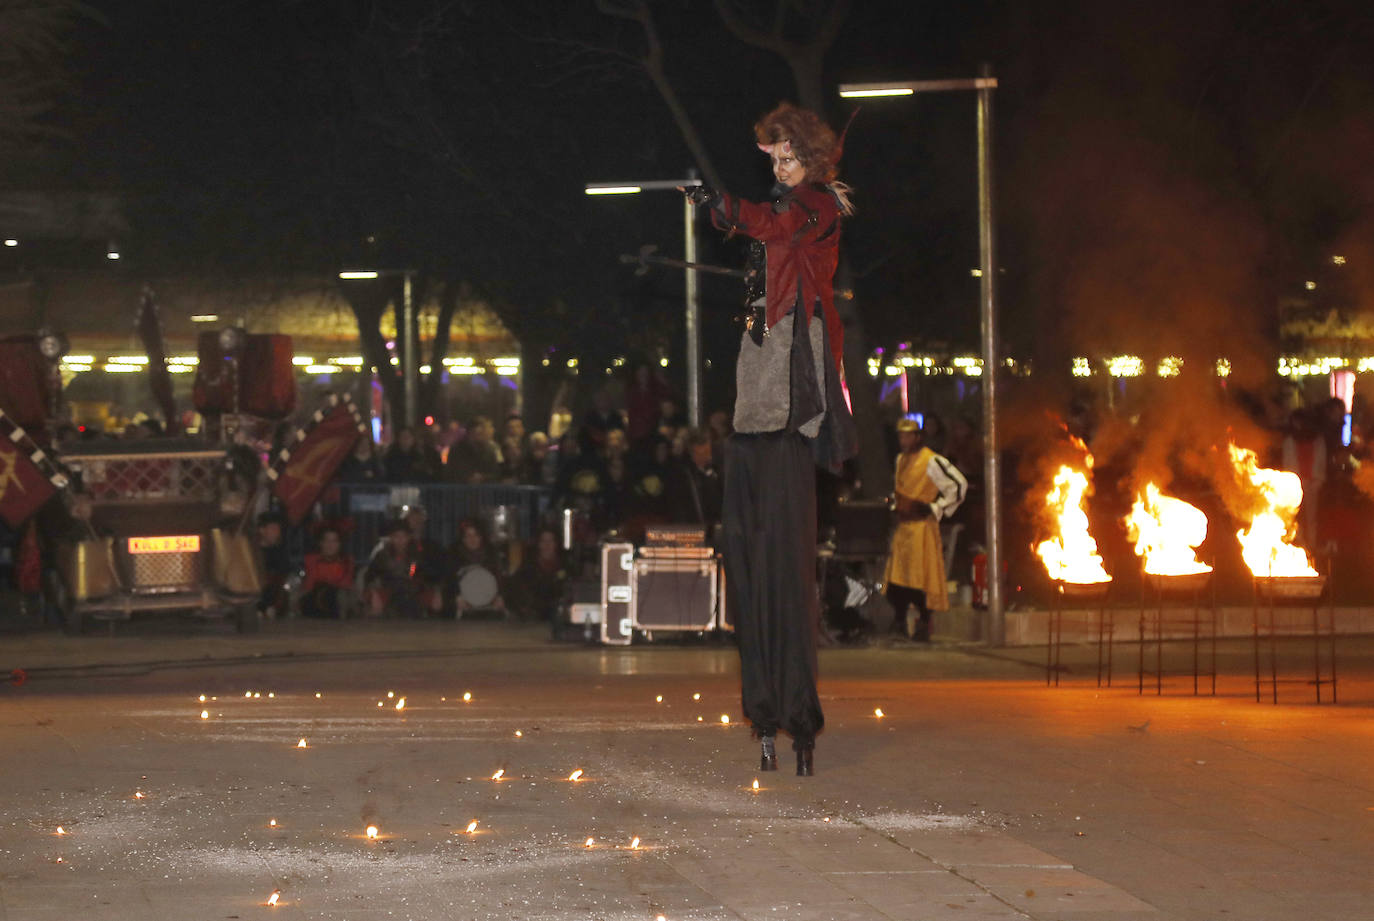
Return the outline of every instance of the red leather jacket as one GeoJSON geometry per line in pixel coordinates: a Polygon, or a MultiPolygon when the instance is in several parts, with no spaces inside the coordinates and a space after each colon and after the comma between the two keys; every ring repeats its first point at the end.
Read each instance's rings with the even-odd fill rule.
{"type": "Polygon", "coordinates": [[[769,329],[798,304],[802,307],[806,324],[810,321],[813,305],[820,301],[835,368],[843,380],[843,328],[834,306],[833,279],[837,267],[841,217],[836,197],[822,185],[804,184],[792,189],[774,203],[755,203],[722,193],[711,211],[712,223],[719,229],[742,233],[764,243],[766,251],[766,321],[769,329]]]}

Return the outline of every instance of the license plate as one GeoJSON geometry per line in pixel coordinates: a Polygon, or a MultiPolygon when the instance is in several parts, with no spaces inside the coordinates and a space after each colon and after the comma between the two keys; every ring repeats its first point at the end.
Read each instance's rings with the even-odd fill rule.
{"type": "Polygon", "coordinates": [[[133,537],[128,539],[128,549],[131,554],[156,553],[195,553],[200,551],[200,537],[196,535],[185,535],[181,536],[133,537]]]}

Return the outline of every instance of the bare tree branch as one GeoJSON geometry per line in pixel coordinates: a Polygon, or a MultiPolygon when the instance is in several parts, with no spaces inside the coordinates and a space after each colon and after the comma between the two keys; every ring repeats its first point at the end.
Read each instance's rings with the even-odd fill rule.
{"type": "Polygon", "coordinates": [[[643,0],[596,0],[596,8],[605,15],[637,22],[643,31],[646,42],[646,51],[640,63],[667,106],[693,158],[707,183],[716,188],[724,187],[720,177],[694,123],[666,74],[662,44],[649,5],[643,0]]]}

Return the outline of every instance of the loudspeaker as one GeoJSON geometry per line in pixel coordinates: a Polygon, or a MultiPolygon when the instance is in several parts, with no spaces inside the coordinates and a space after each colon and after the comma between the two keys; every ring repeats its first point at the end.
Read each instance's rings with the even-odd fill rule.
{"type": "Polygon", "coordinates": [[[648,631],[707,631],[715,628],[718,599],[718,564],[714,557],[670,558],[641,558],[634,562],[634,627],[648,631]]]}
{"type": "Polygon", "coordinates": [[[878,500],[840,502],[835,509],[835,555],[844,557],[863,556],[885,556],[888,551],[891,515],[886,502],[878,500]]]}

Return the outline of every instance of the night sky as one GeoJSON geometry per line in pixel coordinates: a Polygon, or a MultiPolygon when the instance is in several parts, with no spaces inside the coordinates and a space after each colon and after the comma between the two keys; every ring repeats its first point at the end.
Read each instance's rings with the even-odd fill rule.
{"type": "MultiPolygon", "coordinates": [[[[637,25],[600,14],[592,2],[163,2],[106,2],[71,34],[71,89],[50,119],[67,137],[13,159],[0,178],[9,185],[106,189],[122,194],[134,231],[128,258],[148,270],[330,271],[355,261],[414,265],[487,291],[517,335],[543,341],[589,315],[587,348],[613,338],[650,350],[680,314],[680,276],[634,277],[616,258],[652,241],[673,252],[681,246],[680,204],[664,193],[611,202],[582,195],[584,181],[679,177],[693,162],[663,101],[634,61],[645,45],[637,25]]],[[[971,76],[988,60],[1003,83],[996,96],[997,180],[1005,326],[1011,351],[1046,359],[1085,348],[1254,356],[1270,366],[1279,305],[1339,251],[1351,256],[1327,307],[1367,308],[1374,285],[1371,214],[1374,99],[1367,66],[1374,43],[1374,6],[1353,0],[1231,3],[929,3],[856,0],[825,62],[829,120],[839,127],[853,107],[833,94],[838,82],[971,76]]],[[[973,96],[866,101],[850,133],[842,176],[855,186],[859,213],[846,232],[859,300],[874,344],[900,340],[967,350],[975,345],[977,292],[973,96]]],[[[772,181],[750,138],[753,119],[797,90],[781,58],[734,39],[710,2],[652,3],[671,81],[731,191],[759,197],[772,181]]],[[[707,338],[734,311],[735,287],[707,285],[707,338]]],[[[744,250],[710,240],[702,256],[738,265],[744,250]]],[[[768,19],[774,3],[740,3],[768,19]]]]}

